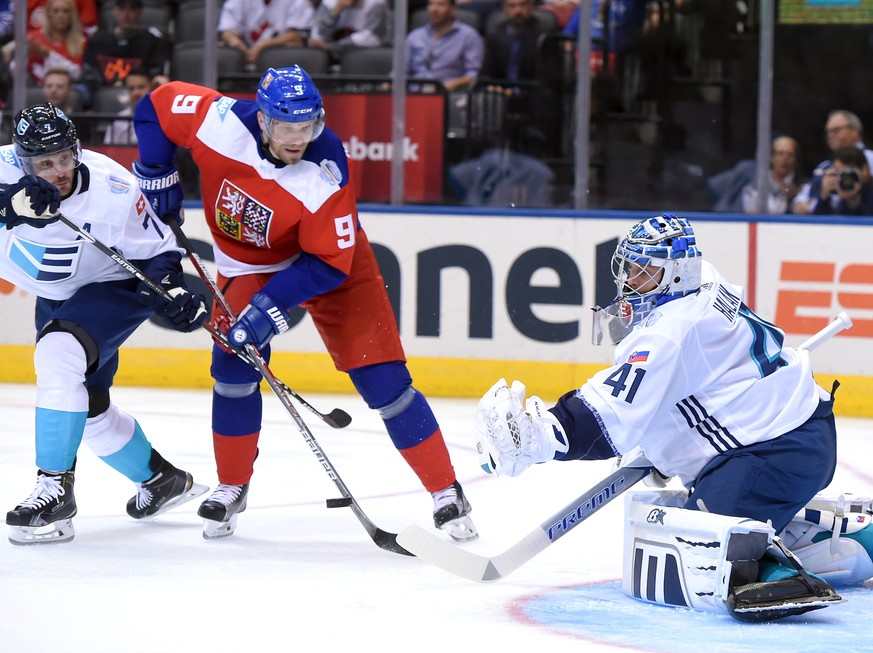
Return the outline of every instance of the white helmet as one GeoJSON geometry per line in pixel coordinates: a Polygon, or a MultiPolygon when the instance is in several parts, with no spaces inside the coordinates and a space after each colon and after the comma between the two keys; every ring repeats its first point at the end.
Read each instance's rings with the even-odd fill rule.
{"type": "Polygon", "coordinates": [[[655,217],[645,219],[634,225],[618,246],[612,260],[612,271],[617,289],[617,297],[605,308],[595,307],[593,338],[594,345],[618,343],[657,306],[695,292],[700,288],[702,255],[697,247],[694,232],[688,220],[671,214],[663,214],[655,217]]]}

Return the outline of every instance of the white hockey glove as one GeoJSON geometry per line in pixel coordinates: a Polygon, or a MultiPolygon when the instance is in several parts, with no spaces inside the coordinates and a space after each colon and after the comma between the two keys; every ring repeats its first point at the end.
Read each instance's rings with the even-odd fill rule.
{"type": "Polygon", "coordinates": [[[569,448],[567,436],[556,417],[548,411],[539,397],[531,397],[527,402],[525,411],[524,401],[526,390],[524,384],[516,380],[509,388],[504,378],[500,380],[481,398],[475,421],[476,447],[482,468],[488,473],[516,476],[532,465],[553,459],[556,453],[566,453],[569,448]]]}
{"type": "Polygon", "coordinates": [[[0,184],[0,221],[9,229],[22,224],[26,224],[39,228],[43,227],[57,220],[60,203],[59,191],[55,186],[43,178],[33,175],[26,175],[14,184],[0,184]]]}

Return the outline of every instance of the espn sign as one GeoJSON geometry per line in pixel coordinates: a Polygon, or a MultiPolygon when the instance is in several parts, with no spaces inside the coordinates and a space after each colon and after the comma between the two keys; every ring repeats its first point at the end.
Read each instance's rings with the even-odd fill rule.
{"type": "Polygon", "coordinates": [[[839,264],[829,261],[814,262],[808,261],[782,261],[779,276],[779,288],[776,299],[775,322],[788,333],[815,333],[826,325],[836,313],[846,309],[852,317],[854,324],[850,336],[858,338],[873,338],[873,263],[855,263],[839,264]]]}

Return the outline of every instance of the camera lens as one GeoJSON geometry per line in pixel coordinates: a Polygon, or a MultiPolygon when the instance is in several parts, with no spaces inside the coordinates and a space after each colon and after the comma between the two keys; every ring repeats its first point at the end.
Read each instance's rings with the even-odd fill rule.
{"type": "Polygon", "coordinates": [[[844,169],[839,172],[838,179],[838,186],[841,191],[851,191],[860,181],[860,176],[857,170],[851,169],[844,169]]]}

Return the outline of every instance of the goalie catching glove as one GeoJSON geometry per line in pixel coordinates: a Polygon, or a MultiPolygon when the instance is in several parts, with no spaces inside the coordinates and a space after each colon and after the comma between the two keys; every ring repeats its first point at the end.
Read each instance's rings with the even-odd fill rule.
{"type": "Polygon", "coordinates": [[[288,330],[290,325],[288,312],[279,306],[277,302],[263,292],[254,294],[249,304],[239,316],[236,322],[228,331],[227,336],[228,344],[234,348],[241,349],[250,344],[261,350],[269,343],[273,336],[288,330]]]}
{"type": "Polygon", "coordinates": [[[7,230],[23,224],[41,228],[57,220],[60,206],[60,197],[58,189],[52,184],[43,178],[33,175],[26,175],[14,184],[0,184],[0,222],[5,223],[7,230]]]}
{"type": "Polygon", "coordinates": [[[184,221],[184,214],[182,209],[183,195],[179,173],[175,166],[160,167],[144,165],[138,161],[134,161],[132,169],[141,191],[159,218],[169,215],[181,225],[184,221]]]}
{"type": "Polygon", "coordinates": [[[510,388],[504,379],[500,379],[481,399],[475,420],[476,446],[482,468],[488,473],[516,476],[532,465],[563,456],[569,449],[567,437],[558,419],[546,409],[545,405],[539,397],[531,397],[525,405],[526,386],[516,379],[510,388]]]}

